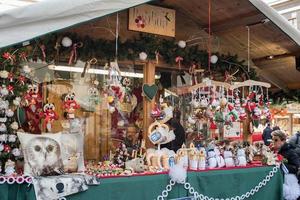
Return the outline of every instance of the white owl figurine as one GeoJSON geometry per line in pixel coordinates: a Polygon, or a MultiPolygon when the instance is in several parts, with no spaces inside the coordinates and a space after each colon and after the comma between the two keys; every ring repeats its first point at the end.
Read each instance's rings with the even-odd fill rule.
{"type": "Polygon", "coordinates": [[[219,148],[216,147],[214,150],[216,154],[217,164],[219,168],[221,168],[225,166],[225,161],[220,152],[219,148]]]}
{"type": "Polygon", "coordinates": [[[214,150],[212,149],[207,152],[208,163],[208,167],[211,168],[215,168],[217,167],[217,163],[216,154],[214,150]]]}
{"type": "Polygon", "coordinates": [[[245,151],[243,148],[241,148],[237,150],[237,165],[240,166],[246,166],[247,163],[245,151]]]}
{"type": "Polygon", "coordinates": [[[233,157],[232,151],[228,150],[225,150],[224,153],[225,166],[228,167],[234,167],[235,165],[233,157]]]}

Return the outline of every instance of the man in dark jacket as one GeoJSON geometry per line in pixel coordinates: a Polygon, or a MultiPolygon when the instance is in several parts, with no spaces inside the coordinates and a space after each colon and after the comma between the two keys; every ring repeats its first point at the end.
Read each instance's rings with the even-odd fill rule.
{"type": "Polygon", "coordinates": [[[166,123],[173,129],[175,136],[175,140],[172,141],[166,144],[161,145],[161,148],[167,148],[176,152],[180,147],[181,149],[182,144],[185,143],[185,131],[183,127],[180,122],[180,118],[181,114],[180,111],[176,110],[178,111],[174,111],[173,116],[173,118],[166,123]]]}
{"type": "Polygon", "coordinates": [[[300,169],[299,171],[300,165],[300,158],[296,151],[295,146],[286,142],[286,137],[285,133],[279,130],[277,130],[272,132],[272,138],[275,150],[278,150],[278,154],[282,155],[286,161],[287,162],[284,162],[285,165],[289,171],[289,173],[296,174],[299,181],[300,175],[300,169]]]}
{"type": "Polygon", "coordinates": [[[264,142],[265,145],[268,146],[269,146],[272,138],[272,135],[271,134],[273,130],[271,128],[270,123],[268,123],[267,126],[263,131],[262,138],[264,142]]]}

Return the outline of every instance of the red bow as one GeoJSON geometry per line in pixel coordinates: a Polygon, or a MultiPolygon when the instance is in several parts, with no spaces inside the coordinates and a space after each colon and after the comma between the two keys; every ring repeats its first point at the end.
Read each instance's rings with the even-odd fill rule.
{"type": "Polygon", "coordinates": [[[19,56],[23,61],[27,62],[27,54],[25,52],[21,52],[20,54],[19,52],[19,56]]]}
{"type": "Polygon", "coordinates": [[[184,59],[180,56],[177,56],[175,59],[176,63],[178,63],[179,68],[181,68],[181,63],[183,60],[184,59]]]}
{"type": "Polygon", "coordinates": [[[13,82],[13,77],[14,77],[13,73],[9,73],[8,75],[8,79],[11,81],[9,82],[13,82]]]}
{"type": "Polygon", "coordinates": [[[45,49],[46,51],[46,46],[42,44],[42,45],[39,46],[41,50],[43,58],[43,61],[46,61],[46,54],[45,49]]]}
{"type": "Polygon", "coordinates": [[[77,48],[79,48],[83,46],[84,45],[80,42],[81,43],[77,43],[73,44],[71,53],[68,64],[70,65],[76,62],[77,60],[77,48]]]}
{"type": "Polygon", "coordinates": [[[12,85],[8,85],[7,87],[8,91],[12,93],[13,95],[14,93],[13,94],[14,87],[12,85]]]}
{"type": "Polygon", "coordinates": [[[22,76],[19,76],[18,80],[21,84],[22,85],[26,84],[25,83],[25,77],[21,75],[22,76]]]}

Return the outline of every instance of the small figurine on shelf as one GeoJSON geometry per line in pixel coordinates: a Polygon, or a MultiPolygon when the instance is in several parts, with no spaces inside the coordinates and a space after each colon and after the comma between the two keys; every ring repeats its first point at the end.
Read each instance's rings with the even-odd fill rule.
{"type": "Polygon", "coordinates": [[[201,147],[199,150],[199,161],[198,166],[200,170],[205,170],[206,166],[206,151],[204,147],[201,147]]]}
{"type": "Polygon", "coordinates": [[[245,149],[243,148],[239,148],[237,151],[237,166],[246,166],[247,162],[246,160],[246,156],[245,149]]]}
{"type": "Polygon", "coordinates": [[[216,154],[216,158],[218,167],[221,168],[225,166],[225,161],[221,154],[219,147],[215,147],[214,150],[216,154]]]}
{"type": "Polygon", "coordinates": [[[191,143],[190,146],[190,150],[188,154],[189,158],[189,168],[193,170],[197,170],[198,168],[198,152],[197,147],[196,149],[193,143],[191,143]]]}
{"type": "Polygon", "coordinates": [[[8,159],[5,164],[5,175],[8,176],[9,176],[15,173],[15,162],[9,159],[8,159]]]}
{"type": "Polygon", "coordinates": [[[69,93],[65,96],[64,101],[64,103],[63,107],[67,115],[67,118],[71,119],[75,118],[75,113],[76,109],[79,109],[80,107],[79,103],[78,105],[75,99],[75,93],[73,92],[74,93],[69,93]]]}
{"type": "Polygon", "coordinates": [[[119,147],[116,150],[114,157],[114,163],[117,164],[122,167],[125,167],[125,163],[127,160],[129,156],[126,146],[124,143],[120,143],[119,147]]]}
{"type": "Polygon", "coordinates": [[[224,155],[225,165],[227,167],[234,167],[235,165],[233,157],[233,153],[232,153],[231,149],[227,149],[224,151],[224,155]]]}
{"type": "Polygon", "coordinates": [[[211,149],[209,149],[207,153],[208,165],[209,168],[215,168],[217,167],[217,163],[216,154],[213,148],[211,149]]]}
{"type": "Polygon", "coordinates": [[[58,116],[56,112],[55,111],[55,105],[52,103],[48,103],[46,104],[45,104],[43,108],[43,112],[42,117],[45,118],[44,127],[45,128],[47,128],[48,132],[51,132],[52,128],[52,122],[53,124],[54,120],[58,120],[58,116]]]}
{"type": "Polygon", "coordinates": [[[184,168],[188,168],[188,152],[186,147],[184,143],[181,148],[177,150],[176,155],[176,163],[184,167],[184,168]]]}

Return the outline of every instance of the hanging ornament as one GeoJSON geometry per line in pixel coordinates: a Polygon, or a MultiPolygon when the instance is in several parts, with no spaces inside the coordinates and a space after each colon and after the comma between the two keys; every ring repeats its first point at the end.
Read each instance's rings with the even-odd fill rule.
{"type": "Polygon", "coordinates": [[[4,147],[4,152],[9,153],[11,151],[11,147],[7,144],[5,144],[4,147]]]}
{"type": "Polygon", "coordinates": [[[12,150],[12,154],[16,157],[19,157],[21,154],[21,152],[19,148],[15,148],[12,150]]]}
{"type": "Polygon", "coordinates": [[[175,58],[175,62],[179,64],[178,65],[179,69],[181,69],[181,63],[183,60],[184,59],[180,56],[178,56],[175,58]]]}
{"type": "Polygon", "coordinates": [[[94,80],[93,83],[96,87],[97,86],[99,85],[99,81],[98,80],[94,80]]]}
{"type": "Polygon", "coordinates": [[[0,126],[0,132],[6,132],[7,130],[7,128],[5,124],[3,123],[1,123],[0,126]]]}
{"type": "MultiPolygon", "coordinates": [[[[1,142],[0,144],[0,151],[1,153],[4,149],[4,146],[1,142]]],[[[1,170],[0,169],[0,171],[1,171],[1,170]]]]}
{"type": "Polygon", "coordinates": [[[24,73],[26,74],[30,74],[31,73],[31,69],[28,65],[24,65],[23,68],[24,73]]]}
{"type": "Polygon", "coordinates": [[[2,56],[4,59],[9,60],[11,65],[12,65],[15,59],[15,55],[8,53],[10,52],[5,52],[2,56]]]}
{"type": "Polygon", "coordinates": [[[7,109],[9,110],[5,110],[7,111],[5,112],[7,117],[11,117],[10,118],[14,116],[14,112],[10,109],[7,109]]]}
{"type": "Polygon", "coordinates": [[[42,45],[39,45],[40,51],[41,49],[42,57],[42,61],[45,62],[46,62],[46,46],[44,44],[40,44],[42,45]]]}
{"type": "Polygon", "coordinates": [[[218,60],[218,57],[216,55],[212,55],[210,61],[212,64],[216,64],[218,60]]]}
{"type": "Polygon", "coordinates": [[[18,78],[18,83],[19,81],[20,85],[23,85],[21,86],[25,85],[25,80],[26,80],[25,76],[20,75],[18,78]]]}
{"type": "Polygon", "coordinates": [[[186,41],[181,40],[178,42],[178,46],[181,48],[185,48],[186,46],[186,41]]]}
{"type": "Polygon", "coordinates": [[[17,122],[14,122],[10,125],[13,130],[18,130],[19,127],[17,122]]]}
{"type": "Polygon", "coordinates": [[[21,98],[20,97],[16,97],[13,101],[13,103],[15,106],[19,106],[21,101],[21,98]]]}
{"type": "Polygon", "coordinates": [[[42,98],[39,92],[39,86],[36,84],[30,84],[32,85],[28,85],[28,88],[24,98],[25,98],[26,106],[27,106],[32,110],[30,111],[35,112],[37,108],[37,104],[42,102],[42,98]]]}
{"type": "Polygon", "coordinates": [[[10,134],[8,136],[8,142],[12,143],[16,142],[17,136],[18,135],[10,134]]]}
{"type": "Polygon", "coordinates": [[[98,89],[94,87],[92,87],[88,89],[88,99],[90,110],[95,110],[95,106],[99,104],[100,102],[100,97],[98,89]]]}
{"type": "Polygon", "coordinates": [[[9,72],[5,70],[1,70],[3,71],[0,71],[0,77],[4,79],[7,79],[9,74],[9,72]]]}
{"type": "Polygon", "coordinates": [[[80,107],[79,103],[78,105],[75,99],[75,93],[73,92],[74,93],[69,93],[65,96],[63,104],[63,107],[66,113],[67,113],[67,117],[70,119],[76,118],[75,117],[75,111],[80,108],[80,107]]]}
{"type": "Polygon", "coordinates": [[[14,94],[13,90],[14,92],[14,87],[12,85],[8,85],[7,88],[10,94],[11,93],[13,96],[14,94]]]}
{"type": "Polygon", "coordinates": [[[79,42],[74,44],[73,43],[71,53],[69,59],[68,65],[71,65],[77,62],[77,49],[83,47],[83,43],[81,42],[79,42]]]}
{"type": "Polygon", "coordinates": [[[147,58],[147,54],[145,52],[141,52],[140,54],[139,52],[139,59],[143,61],[145,61],[147,58]]]}
{"type": "Polygon", "coordinates": [[[63,37],[62,41],[61,42],[62,46],[65,47],[70,47],[72,44],[72,40],[68,37],[63,37]]]}
{"type": "Polygon", "coordinates": [[[10,72],[11,73],[9,73],[7,78],[9,79],[9,82],[13,82],[14,74],[10,72]]]}

